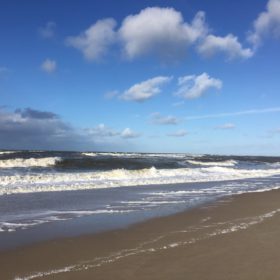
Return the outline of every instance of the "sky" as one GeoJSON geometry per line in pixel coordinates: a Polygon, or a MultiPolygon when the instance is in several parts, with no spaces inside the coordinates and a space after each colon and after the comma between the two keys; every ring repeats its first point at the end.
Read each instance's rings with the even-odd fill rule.
{"type": "Polygon", "coordinates": [[[0,8],[0,149],[64,150],[150,152],[176,152],[202,154],[280,155],[280,82],[279,78],[280,52],[280,0],[216,0],[212,1],[192,0],[115,1],[41,0],[1,0],[0,8]]]}

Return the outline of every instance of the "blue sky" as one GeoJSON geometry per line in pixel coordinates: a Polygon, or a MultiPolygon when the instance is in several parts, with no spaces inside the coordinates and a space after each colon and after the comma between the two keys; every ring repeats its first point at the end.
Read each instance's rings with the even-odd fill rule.
{"type": "Polygon", "coordinates": [[[224,0],[206,1],[191,0],[159,1],[66,1],[62,0],[22,1],[8,0],[0,3],[0,31],[1,41],[0,64],[0,149],[42,149],[85,150],[237,154],[280,155],[280,84],[279,80],[280,44],[280,0],[258,1],[253,0],[235,1],[224,0]]]}

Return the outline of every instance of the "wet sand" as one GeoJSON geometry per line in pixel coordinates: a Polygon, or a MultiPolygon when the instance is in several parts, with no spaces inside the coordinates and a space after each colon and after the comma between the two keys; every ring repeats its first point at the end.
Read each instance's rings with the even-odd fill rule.
{"type": "Polygon", "coordinates": [[[29,279],[103,279],[134,279],[161,279],[222,280],[280,280],[280,191],[274,190],[269,192],[245,194],[224,199],[183,213],[155,219],[120,230],[112,231],[106,233],[69,238],[59,239],[0,253],[0,279],[29,279]]]}

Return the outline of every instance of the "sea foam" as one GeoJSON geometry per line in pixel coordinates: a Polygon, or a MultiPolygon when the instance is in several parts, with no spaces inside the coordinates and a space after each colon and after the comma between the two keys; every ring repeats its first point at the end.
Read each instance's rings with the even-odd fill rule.
{"type": "Polygon", "coordinates": [[[6,194],[38,192],[59,191],[88,189],[107,188],[127,186],[133,186],[157,184],[172,184],[179,183],[202,182],[221,181],[242,179],[255,178],[260,178],[278,175],[280,174],[280,169],[275,168],[269,169],[237,169],[229,167],[215,166],[210,167],[194,168],[162,169],[149,168],[138,170],[116,169],[108,171],[82,172],[65,172],[61,173],[57,172],[17,174],[11,175],[2,175],[0,182],[0,195],[6,194]]]}
{"type": "Polygon", "coordinates": [[[44,158],[30,158],[26,159],[22,158],[10,159],[6,159],[0,160],[0,168],[20,168],[39,167],[43,167],[54,166],[56,163],[57,162],[61,160],[61,158],[59,157],[46,157],[44,158]]]}
{"type": "Polygon", "coordinates": [[[208,166],[235,166],[237,163],[238,162],[234,160],[218,161],[214,161],[210,162],[204,161],[188,160],[187,161],[187,162],[193,165],[208,166]]]}

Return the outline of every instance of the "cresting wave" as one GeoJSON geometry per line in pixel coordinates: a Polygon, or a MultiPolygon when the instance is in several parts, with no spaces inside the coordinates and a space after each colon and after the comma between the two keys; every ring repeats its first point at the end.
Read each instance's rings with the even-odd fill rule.
{"type": "Polygon", "coordinates": [[[60,191],[89,189],[108,188],[126,186],[133,186],[157,184],[173,184],[178,183],[201,182],[221,181],[242,179],[255,178],[262,178],[276,175],[280,175],[280,169],[276,168],[272,169],[237,169],[228,167],[212,166],[211,167],[195,168],[163,169],[157,169],[153,167],[148,169],[135,170],[117,169],[107,171],[64,173],[55,172],[49,173],[35,173],[8,175],[9,176],[2,175],[0,183],[0,195],[8,194],[21,193],[60,191]]]}
{"type": "Polygon", "coordinates": [[[48,157],[44,158],[30,158],[26,159],[22,158],[10,159],[6,159],[0,160],[0,168],[20,168],[39,167],[45,167],[54,166],[57,162],[61,160],[61,158],[59,157],[48,157]]]}
{"type": "MultiPolygon", "coordinates": [[[[154,154],[152,153],[148,154],[142,153],[113,153],[105,152],[107,153],[97,152],[96,153],[90,152],[83,152],[82,155],[90,157],[94,157],[103,156],[108,157],[127,158],[154,158],[162,157],[165,158],[176,158],[180,159],[181,158],[185,158],[189,156],[186,154],[177,154],[159,153],[154,154]]],[[[196,157],[200,157],[200,155],[196,155],[196,157]]]]}
{"type": "Polygon", "coordinates": [[[193,165],[208,166],[226,166],[230,167],[231,166],[235,166],[237,163],[238,162],[234,160],[218,161],[211,162],[201,161],[191,160],[187,160],[187,162],[193,165]]]}
{"type": "Polygon", "coordinates": [[[16,153],[16,151],[0,151],[0,155],[3,155],[16,153]]]}

